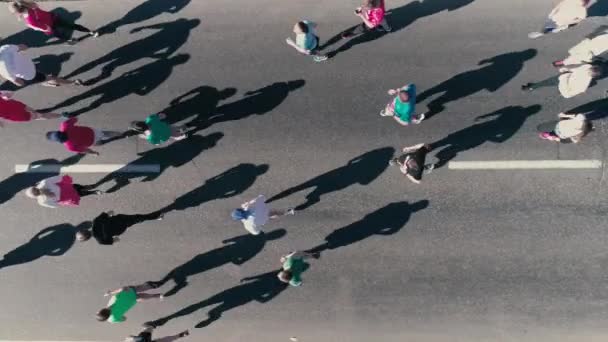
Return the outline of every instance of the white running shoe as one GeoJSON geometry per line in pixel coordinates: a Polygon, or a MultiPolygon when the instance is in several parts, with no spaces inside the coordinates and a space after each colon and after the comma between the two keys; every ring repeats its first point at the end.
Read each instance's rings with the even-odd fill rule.
{"type": "Polygon", "coordinates": [[[537,32],[532,32],[528,34],[528,37],[531,39],[535,39],[540,37],[544,35],[543,33],[536,31],[537,32]]]}

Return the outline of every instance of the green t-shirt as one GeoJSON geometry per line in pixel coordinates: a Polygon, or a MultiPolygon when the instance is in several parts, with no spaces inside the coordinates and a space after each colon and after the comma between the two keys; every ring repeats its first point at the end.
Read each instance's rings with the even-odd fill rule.
{"type": "Polygon", "coordinates": [[[160,119],[157,114],[147,116],[145,122],[148,127],[150,132],[146,138],[151,144],[156,145],[163,143],[168,140],[171,136],[171,127],[160,119]]]}
{"type": "Polygon", "coordinates": [[[403,121],[407,122],[411,122],[411,117],[415,109],[416,99],[416,89],[414,84],[410,84],[402,88],[402,90],[406,90],[409,96],[409,102],[402,102],[398,95],[394,101],[394,109],[395,115],[403,121]]]}
{"type": "Polygon", "coordinates": [[[283,269],[291,272],[292,277],[289,283],[292,286],[300,286],[302,283],[301,275],[305,268],[306,263],[300,258],[295,258],[291,256],[286,258],[285,262],[283,264],[283,269]]]}
{"type": "Polygon", "coordinates": [[[108,322],[113,323],[123,322],[125,319],[124,314],[134,306],[136,305],[137,301],[137,296],[135,290],[132,288],[128,288],[130,289],[124,290],[113,296],[109,303],[111,314],[109,318],[108,317],[108,322]]]}

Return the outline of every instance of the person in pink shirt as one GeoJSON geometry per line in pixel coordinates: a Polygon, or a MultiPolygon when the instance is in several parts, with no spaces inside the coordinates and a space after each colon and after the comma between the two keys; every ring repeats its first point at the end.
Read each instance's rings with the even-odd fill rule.
{"type": "Polygon", "coordinates": [[[60,206],[67,206],[71,207],[78,206],[80,202],[80,198],[92,194],[102,194],[103,192],[99,190],[93,190],[93,186],[86,186],[74,183],[71,177],[67,175],[59,175],[57,176],[46,179],[27,189],[25,193],[28,197],[36,199],[41,206],[52,208],[56,208],[60,206]]]}
{"type": "Polygon", "coordinates": [[[28,27],[46,34],[68,42],[70,44],[77,43],[76,39],[70,38],[69,32],[74,31],[84,32],[91,36],[96,37],[99,35],[96,31],[92,31],[85,27],[68,21],[55,14],[41,9],[35,2],[28,0],[20,0],[18,1],[13,1],[9,3],[9,10],[16,15],[26,23],[28,27]]]}
{"type": "Polygon", "coordinates": [[[94,151],[89,147],[102,145],[109,140],[119,136],[123,133],[111,131],[104,131],[84,126],[76,126],[77,118],[71,118],[66,121],[62,122],[58,131],[53,131],[47,132],[46,136],[48,140],[61,143],[65,146],[67,150],[78,153],[99,155],[99,152],[94,151]]]}
{"type": "MultiPolygon", "coordinates": [[[[19,101],[12,99],[13,93],[8,91],[0,91],[0,118],[13,122],[28,122],[34,120],[39,120],[59,118],[62,115],[53,113],[40,113],[36,111],[19,101]]],[[[4,127],[4,124],[0,120],[0,127],[4,127]]]]}
{"type": "Polygon", "coordinates": [[[374,29],[381,28],[389,32],[391,29],[385,19],[385,13],[384,0],[366,0],[363,6],[356,9],[355,14],[361,18],[363,22],[348,32],[342,33],[342,38],[348,38],[365,33],[374,29]]]}

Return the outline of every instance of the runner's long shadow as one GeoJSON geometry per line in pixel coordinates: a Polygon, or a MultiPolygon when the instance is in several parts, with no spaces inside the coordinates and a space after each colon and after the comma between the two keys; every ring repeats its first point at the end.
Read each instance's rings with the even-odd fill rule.
{"type": "Polygon", "coordinates": [[[483,67],[459,74],[424,92],[417,96],[417,102],[420,103],[433,95],[442,93],[442,95],[430,102],[428,106],[427,118],[444,110],[446,104],[474,94],[484,89],[490,92],[495,92],[516,76],[522,69],[526,61],[532,59],[538,52],[534,49],[520,51],[502,54],[480,61],[477,65],[483,65],[483,67]]]}
{"type": "Polygon", "coordinates": [[[0,269],[25,263],[31,262],[45,256],[59,256],[65,254],[72,246],[75,240],[76,232],[91,224],[90,222],[84,222],[77,226],[66,223],[53,226],[44,229],[37,234],[28,242],[5,254],[2,260],[0,260],[0,269]]]}
{"type": "Polygon", "coordinates": [[[401,202],[391,203],[367,215],[360,220],[342,228],[336,230],[327,236],[324,243],[309,250],[308,253],[320,253],[329,250],[333,250],[342,247],[348,246],[378,234],[382,236],[395,234],[402,229],[410,218],[411,214],[427,208],[429,204],[429,200],[422,200],[411,204],[405,201],[401,202]]]}
{"type": "Polygon", "coordinates": [[[147,0],[132,9],[121,18],[105,25],[98,30],[102,34],[114,33],[120,27],[145,21],[153,18],[163,13],[169,13],[174,14],[178,12],[190,3],[190,0],[147,0]]]}
{"type": "MultiPolygon", "coordinates": [[[[14,195],[39,182],[49,177],[58,175],[59,173],[48,172],[50,173],[16,173],[5,179],[0,182],[0,204],[2,204],[13,198],[14,195]]],[[[73,165],[79,162],[84,156],[83,154],[77,154],[63,160],[59,161],[55,159],[48,159],[40,160],[30,163],[30,169],[35,169],[36,165],[53,164],[58,164],[66,166],[69,165],[73,165]]]]}
{"type": "MultiPolygon", "coordinates": [[[[51,36],[47,35],[42,32],[27,28],[24,30],[2,39],[2,45],[9,44],[19,45],[20,44],[24,44],[32,48],[62,44],[64,42],[51,36]]],[[[81,17],[82,13],[78,11],[71,12],[62,7],[51,10],[52,13],[56,14],[70,22],[75,22],[81,17]]]]}
{"type": "Polygon", "coordinates": [[[213,148],[223,136],[223,133],[216,132],[205,136],[195,135],[183,140],[174,142],[166,146],[153,149],[139,154],[141,157],[126,165],[125,168],[134,165],[159,164],[161,170],[157,173],[151,174],[136,174],[125,172],[118,170],[107,175],[93,185],[96,188],[112,180],[117,183],[106,191],[110,193],[117,191],[130,183],[131,179],[143,177],[142,182],[152,181],[159,177],[167,168],[172,167],[177,168],[182,166],[189,162],[205,150],[213,148]]]}
{"type": "Polygon", "coordinates": [[[153,282],[160,287],[170,280],[174,282],[174,287],[164,294],[167,296],[175,294],[188,285],[188,278],[193,276],[229,263],[236,265],[241,265],[248,261],[261,252],[267,242],[281,238],[287,233],[284,229],[278,229],[270,232],[264,233],[257,235],[246,234],[234,237],[223,241],[224,246],[197,255],[187,262],[175,268],[159,281],[153,282]]]}
{"type": "MultiPolygon", "coordinates": [[[[414,0],[403,6],[387,10],[386,18],[392,29],[392,33],[396,32],[405,28],[417,20],[429,16],[445,11],[454,11],[471,3],[475,0],[430,0],[418,1],[414,0]]],[[[386,32],[372,30],[349,40],[341,46],[327,54],[330,58],[340,53],[344,52],[357,45],[375,40],[387,34],[386,32]]],[[[342,34],[353,30],[356,26],[352,26],[331,38],[319,48],[324,49],[337,43],[343,40],[342,34]]]]}
{"type": "Polygon", "coordinates": [[[70,78],[91,70],[103,64],[101,73],[97,76],[86,81],[87,84],[91,85],[110,77],[115,70],[120,67],[144,58],[154,58],[158,59],[167,58],[180,49],[187,41],[192,30],[200,24],[200,20],[197,19],[189,20],[182,18],[174,21],[135,28],[131,32],[137,32],[148,29],[157,30],[155,33],[147,37],[133,42],[116,49],[104,56],[88,63],[80,67],[65,77],[70,78]]]}
{"type": "MultiPolygon", "coordinates": [[[[276,82],[256,90],[246,92],[242,99],[222,105],[216,108],[211,115],[205,116],[203,112],[185,125],[192,128],[191,133],[207,128],[214,124],[244,119],[253,115],[262,115],[271,111],[280,105],[288,96],[292,92],[304,86],[306,81],[300,79],[284,82],[276,82]]],[[[231,88],[229,88],[226,94],[230,94],[231,88]]]]}
{"type": "Polygon", "coordinates": [[[394,153],[394,149],[389,147],[385,147],[368,152],[349,161],[346,165],[328,172],[294,187],[288,189],[268,199],[268,203],[279,200],[301,191],[314,187],[313,191],[306,195],[306,202],[297,206],[295,210],[303,210],[319,202],[323,195],[341,190],[355,184],[368,185],[384,172],[388,166],[388,162],[392,157],[394,153]]]}
{"type": "Polygon", "coordinates": [[[172,124],[180,122],[187,119],[191,120],[190,126],[194,126],[195,122],[202,121],[212,115],[220,102],[233,96],[236,92],[236,88],[227,88],[220,91],[216,88],[208,86],[201,86],[187,92],[172,100],[167,108],[162,111],[167,115],[167,122],[172,124]]]}
{"type": "Polygon", "coordinates": [[[608,2],[603,0],[597,0],[587,9],[588,17],[605,17],[608,13],[608,2]]]}
{"type": "Polygon", "coordinates": [[[435,169],[443,166],[461,152],[477,147],[487,142],[502,143],[511,138],[523,125],[527,118],[539,112],[542,107],[539,105],[533,105],[528,107],[514,106],[509,106],[488,114],[477,117],[475,121],[488,118],[493,118],[491,120],[476,124],[450,134],[445,138],[431,144],[431,150],[435,150],[441,147],[444,147],[435,155],[439,160],[435,165],[435,169]]]}
{"type": "Polygon", "coordinates": [[[254,301],[261,303],[266,303],[273,299],[286,289],[288,285],[279,281],[276,275],[279,270],[269,272],[241,280],[241,284],[228,289],[216,294],[209,298],[180,310],[168,316],[146,323],[156,327],[163,325],[171,320],[191,314],[208,306],[218,305],[208,312],[208,318],[202,321],[195,326],[197,328],[205,327],[221,318],[222,314],[237,307],[247,304],[254,301]]]}
{"type": "Polygon", "coordinates": [[[92,103],[79,109],[68,113],[73,117],[97,108],[104,104],[113,102],[127,96],[134,94],[141,96],[147,95],[169,78],[174,68],[187,62],[191,57],[186,54],[179,54],[166,59],[160,59],[128,72],[114,79],[54,106],[43,110],[47,112],[73,105],[81,101],[91,98],[96,98],[92,103]]]}
{"type": "Polygon", "coordinates": [[[269,166],[265,164],[258,165],[242,163],[210,179],[206,180],[204,184],[185,194],[176,199],[173,203],[159,210],[158,213],[164,215],[173,211],[179,211],[198,206],[204,203],[223,198],[228,198],[240,194],[252,186],[258,177],[267,172],[269,166]]]}

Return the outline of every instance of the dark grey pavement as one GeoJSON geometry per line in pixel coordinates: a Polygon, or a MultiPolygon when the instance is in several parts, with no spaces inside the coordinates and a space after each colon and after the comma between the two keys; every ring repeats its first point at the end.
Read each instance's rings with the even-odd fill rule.
{"type": "MultiPolygon", "coordinates": [[[[64,6],[85,25],[117,31],[73,46],[50,44],[2,10],[0,27],[5,41],[34,45],[29,54],[43,57],[40,68],[97,81],[87,88],[48,88],[29,86],[15,96],[36,108],[56,108],[77,113],[82,124],[120,130],[151,113],[165,111],[172,121],[193,122],[198,136],[156,150],[132,137],[100,147],[101,157],[85,156],[78,164],[159,163],[163,172],[142,182],[136,176],[114,193],[83,199],[80,207],[54,210],[40,207],[20,192],[39,176],[13,175],[15,164],[62,161],[71,156],[60,146],[46,142],[43,133],[58,126],[57,121],[7,125],[1,132],[0,207],[2,222],[0,274],[0,340],[115,341],[137,331],[143,322],[169,317],[158,336],[191,328],[191,341],[288,341],[293,335],[300,341],[604,341],[608,332],[604,323],[608,310],[607,194],[605,170],[455,171],[442,166],[416,185],[385,164],[395,150],[421,142],[441,142],[442,147],[429,155],[451,155],[453,161],[606,159],[607,122],[598,119],[595,130],[580,144],[554,144],[537,139],[536,125],[554,119],[557,113],[602,99],[608,84],[604,79],[582,96],[563,100],[554,88],[523,93],[519,85],[556,74],[551,64],[605,21],[596,16],[572,30],[530,41],[526,34],[539,28],[553,3],[547,0],[387,1],[393,32],[368,42],[348,45],[327,62],[318,64],[284,44],[294,22],[303,17],[318,22],[322,42],[358,22],[352,12],[358,2],[204,1],[155,1],[105,0],[99,1],[44,3],[45,7],[64,6]],[[143,302],[130,311],[126,323],[115,325],[97,322],[93,314],[107,303],[102,293],[115,287],[161,279],[169,274],[165,292],[180,284],[175,294],[160,302],[143,302]],[[114,247],[74,241],[74,228],[108,209],[123,214],[145,214],[170,206],[164,221],[149,221],[130,227],[114,247]],[[271,204],[281,208],[305,204],[306,210],[267,225],[267,240],[241,236],[247,232],[230,218],[230,210],[261,193],[269,197],[291,190],[299,190],[271,204]],[[385,90],[414,81],[422,97],[418,112],[430,105],[443,110],[418,126],[404,127],[377,114],[390,99],[385,90]],[[279,257],[290,250],[312,248],[328,241],[331,247],[304,274],[304,284],[298,288],[281,288],[270,273],[280,267],[279,257]]],[[[106,174],[72,174],[78,183],[96,183],[106,174]]],[[[115,185],[111,178],[102,188],[115,185]]],[[[326,51],[342,46],[339,41],[326,51]]]]}

